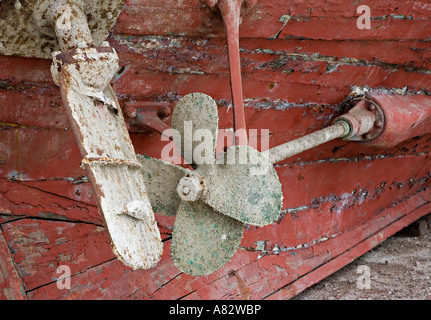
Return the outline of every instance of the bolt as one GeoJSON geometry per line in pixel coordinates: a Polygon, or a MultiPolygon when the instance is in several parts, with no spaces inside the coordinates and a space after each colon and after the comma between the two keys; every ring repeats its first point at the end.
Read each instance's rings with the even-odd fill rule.
{"type": "Polygon", "coordinates": [[[380,128],[383,127],[383,121],[382,120],[378,120],[375,122],[375,126],[380,128]]]}
{"type": "Polygon", "coordinates": [[[184,195],[188,195],[190,192],[191,191],[189,187],[185,186],[184,186],[182,190],[182,192],[184,195]]]}
{"type": "Polygon", "coordinates": [[[372,111],[375,110],[375,106],[372,104],[371,103],[368,107],[368,110],[372,111]]]}
{"type": "Polygon", "coordinates": [[[191,174],[187,175],[180,180],[177,189],[178,194],[182,200],[187,201],[196,201],[200,199],[202,195],[204,190],[203,179],[199,174],[191,174]]]}
{"type": "Polygon", "coordinates": [[[210,29],[214,26],[213,25],[210,19],[208,19],[204,21],[204,25],[208,28],[210,29]]]}
{"type": "Polygon", "coordinates": [[[157,114],[159,117],[159,118],[163,119],[168,117],[171,113],[171,108],[168,106],[164,106],[166,107],[161,107],[157,113],[157,114]]]}
{"type": "Polygon", "coordinates": [[[171,108],[169,107],[165,107],[164,106],[163,111],[166,116],[166,117],[170,115],[171,113],[171,108]]]}
{"type": "Polygon", "coordinates": [[[372,137],[370,133],[368,133],[364,135],[364,138],[367,140],[371,140],[372,137]]]}
{"type": "Polygon", "coordinates": [[[130,119],[136,118],[137,114],[137,112],[136,108],[135,108],[131,106],[127,106],[125,109],[125,113],[127,117],[132,118],[130,119]]]}

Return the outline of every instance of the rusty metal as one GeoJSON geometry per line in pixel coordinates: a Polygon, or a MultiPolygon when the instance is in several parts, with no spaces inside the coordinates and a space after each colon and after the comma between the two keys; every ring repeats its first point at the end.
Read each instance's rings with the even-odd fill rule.
{"type": "Polygon", "coordinates": [[[335,139],[340,138],[351,141],[361,142],[365,145],[384,148],[389,148],[414,137],[423,135],[431,132],[431,97],[423,95],[405,95],[367,92],[352,99],[346,99],[347,103],[344,107],[349,109],[348,112],[336,118],[331,126],[268,150],[271,163],[276,163],[299,153],[335,139]]]}
{"type": "Polygon", "coordinates": [[[76,68],[70,68],[71,80],[76,89],[80,94],[91,98],[117,114],[119,113],[119,109],[113,98],[111,99],[102,91],[106,88],[106,83],[110,81],[107,77],[114,75],[118,69],[118,57],[114,49],[107,47],[102,47],[98,48],[91,48],[71,49],[65,52],[60,52],[53,56],[51,70],[54,81],[57,85],[61,85],[59,77],[64,65],[74,65],[76,68]],[[98,72],[106,72],[103,75],[95,76],[98,72]]]}
{"type": "Polygon", "coordinates": [[[177,192],[182,200],[187,201],[195,201],[200,200],[202,196],[205,189],[205,183],[203,177],[199,173],[192,172],[181,178],[178,184],[177,188],[177,192]]]}
{"type": "Polygon", "coordinates": [[[126,166],[134,167],[139,169],[141,168],[141,164],[135,161],[131,160],[120,159],[116,159],[105,157],[93,157],[89,158],[85,158],[81,160],[81,165],[89,165],[94,162],[97,162],[102,163],[105,165],[111,164],[114,165],[128,165],[126,166]]]}
{"type": "Polygon", "coordinates": [[[341,121],[347,122],[350,127],[350,132],[342,138],[352,141],[369,141],[376,138],[382,132],[385,119],[382,109],[378,105],[366,100],[357,100],[353,108],[346,113],[334,120],[334,123],[341,121]]]}
{"type": "MultiPolygon", "coordinates": [[[[383,116],[383,120],[375,123],[375,128],[378,127],[380,133],[372,138],[364,141],[364,145],[375,147],[386,148],[393,147],[402,142],[412,138],[426,134],[431,133],[431,97],[426,95],[414,94],[407,95],[372,92],[368,92],[364,95],[357,98],[360,101],[365,101],[370,106],[375,106],[376,109],[380,110],[383,116]]],[[[355,100],[351,103],[356,103],[358,100],[355,100]]]]}
{"type": "Polygon", "coordinates": [[[265,226],[277,220],[280,214],[283,196],[281,190],[281,185],[277,174],[267,156],[252,147],[246,146],[233,146],[227,150],[222,159],[217,159],[215,166],[201,166],[196,169],[204,178],[206,189],[200,201],[205,202],[219,212],[247,224],[258,226],[265,226]]]}
{"type": "Polygon", "coordinates": [[[61,51],[66,51],[75,48],[84,48],[94,46],[92,35],[82,6],[83,4],[77,1],[58,0],[52,3],[52,20],[55,24],[54,29],[56,34],[56,38],[58,39],[61,51]]]}
{"type": "Polygon", "coordinates": [[[170,103],[166,102],[128,102],[125,104],[124,113],[130,120],[129,124],[142,127],[153,130],[163,135],[169,136],[167,133],[171,127],[162,120],[169,117],[171,113],[171,107],[170,103]]]}
{"type": "MultiPolygon", "coordinates": [[[[246,124],[244,110],[243,95],[241,71],[239,44],[239,27],[241,23],[241,8],[243,3],[250,8],[254,6],[257,1],[255,0],[250,1],[238,0],[203,0],[207,5],[212,7],[217,6],[219,9],[222,16],[227,36],[229,65],[230,71],[230,80],[234,114],[234,125],[235,131],[241,131],[246,132],[246,124]]],[[[239,139],[237,135],[235,142],[238,145],[247,145],[247,139],[239,139]]]]}
{"type": "Polygon", "coordinates": [[[374,139],[380,135],[383,129],[385,121],[385,117],[381,108],[374,103],[364,100],[355,100],[354,106],[346,113],[338,117],[334,120],[332,125],[284,144],[275,147],[268,150],[270,161],[274,164],[295,155],[318,146],[324,143],[337,139],[342,139],[359,142],[370,141],[374,139]]]}
{"type": "Polygon", "coordinates": [[[216,159],[215,154],[218,126],[218,116],[217,107],[213,99],[206,95],[198,93],[194,93],[186,96],[180,100],[174,110],[172,118],[172,128],[180,131],[181,138],[184,143],[176,143],[181,151],[181,145],[184,145],[184,158],[191,163],[195,164],[195,176],[187,175],[180,183],[178,189],[180,196],[190,201],[200,200],[206,203],[219,212],[248,224],[263,226],[274,221],[278,218],[281,207],[282,196],[278,177],[273,167],[266,156],[255,149],[248,146],[234,146],[230,148],[220,157],[216,159]],[[196,141],[195,134],[203,129],[210,133],[211,153],[200,160],[206,161],[196,161],[197,149],[206,141],[196,141]],[[188,187],[188,194],[184,196],[183,187],[188,187]]]}
{"type": "MultiPolygon", "coordinates": [[[[77,13],[76,7],[80,8],[85,14],[86,24],[74,25],[74,34],[68,34],[73,37],[75,36],[82,39],[86,33],[84,29],[89,29],[92,38],[86,37],[86,39],[91,41],[94,46],[99,46],[105,40],[116,21],[125,3],[125,0],[104,0],[100,1],[82,0],[67,0],[63,1],[49,0],[15,1],[17,0],[5,0],[0,2],[0,44],[0,54],[9,55],[17,55],[27,57],[35,57],[51,59],[52,53],[61,50],[60,45],[53,23],[55,11],[60,3],[62,5],[66,4],[71,5],[71,13],[77,13]]],[[[57,29],[60,34],[67,35],[65,33],[58,28],[57,29]]]]}

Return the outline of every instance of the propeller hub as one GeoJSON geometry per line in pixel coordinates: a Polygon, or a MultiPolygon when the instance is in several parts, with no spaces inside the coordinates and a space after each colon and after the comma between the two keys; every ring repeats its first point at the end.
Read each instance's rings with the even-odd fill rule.
{"type": "Polygon", "coordinates": [[[180,180],[177,187],[177,191],[181,199],[185,201],[197,201],[202,197],[205,187],[204,179],[201,175],[194,173],[189,173],[180,180]]]}

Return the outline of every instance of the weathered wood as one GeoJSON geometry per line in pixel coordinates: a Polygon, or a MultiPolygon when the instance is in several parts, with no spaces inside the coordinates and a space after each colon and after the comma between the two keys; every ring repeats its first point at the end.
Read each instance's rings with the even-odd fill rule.
{"type": "Polygon", "coordinates": [[[16,268],[12,255],[8,246],[3,236],[3,233],[0,228],[0,300],[26,300],[27,298],[25,293],[25,289],[19,274],[16,268]]]}
{"type": "MultiPolygon", "coordinates": [[[[282,300],[291,298],[333,273],[334,269],[338,270],[338,266],[344,266],[354,261],[354,260],[382,242],[390,236],[394,235],[398,231],[413,221],[421,217],[430,208],[429,203],[427,205],[418,207],[417,209],[407,214],[402,218],[387,226],[378,232],[355,245],[352,249],[346,251],[330,261],[315,269],[304,277],[282,288],[266,298],[272,300],[282,300]]],[[[379,228],[379,223],[375,227],[379,228]]],[[[362,230],[364,230],[366,226],[363,226],[362,230]]],[[[376,222],[373,218],[373,222],[376,222]]]]}
{"type": "MultiPolygon", "coordinates": [[[[347,0],[330,2],[305,3],[301,1],[293,1],[287,6],[284,0],[273,0],[271,1],[258,1],[253,8],[244,10],[242,23],[240,27],[240,36],[258,38],[277,38],[281,39],[289,37],[300,38],[328,39],[332,40],[341,39],[377,39],[381,40],[390,39],[427,39],[428,35],[427,31],[430,9],[422,2],[409,3],[409,5],[402,1],[392,1],[382,0],[376,1],[368,0],[358,3],[347,0]],[[356,26],[357,19],[360,15],[355,12],[359,5],[368,5],[371,10],[372,21],[371,30],[359,31],[356,26]],[[291,19],[283,18],[287,16],[291,19]]],[[[148,35],[184,34],[188,36],[224,36],[222,23],[220,15],[206,7],[199,0],[175,1],[166,1],[162,2],[141,0],[129,3],[120,15],[114,30],[118,33],[148,35]],[[149,16],[153,19],[145,18],[149,16]]]]}
{"type": "MultiPolygon", "coordinates": [[[[58,78],[62,98],[80,150],[83,164],[95,191],[95,197],[110,239],[111,244],[114,252],[126,265],[135,269],[142,268],[146,269],[154,267],[160,259],[163,247],[150,202],[147,195],[144,181],[136,155],[115,94],[109,83],[118,68],[118,56],[111,47],[105,48],[94,48],[72,49],[64,53],[57,54],[53,62],[54,70],[61,64],[58,78]],[[134,214],[129,205],[132,201],[139,205],[139,215],[134,214]]],[[[53,73],[54,80],[57,74],[53,73]]]]}
{"type": "Polygon", "coordinates": [[[72,275],[84,272],[94,266],[116,258],[110,247],[108,238],[104,228],[93,224],[75,223],[65,221],[22,219],[2,225],[5,239],[13,252],[12,256],[27,291],[29,291],[57,280],[61,273],[57,272],[57,268],[62,265],[67,266],[70,270],[72,275]]]}
{"type": "Polygon", "coordinates": [[[156,269],[131,271],[116,260],[106,262],[89,269],[72,277],[70,290],[59,289],[55,283],[47,284],[28,293],[30,299],[91,299],[101,297],[109,299],[257,299],[285,299],[291,297],[350,262],[402,228],[427,213],[430,208],[429,202],[431,198],[418,194],[395,207],[385,210],[352,230],[314,243],[284,250],[275,251],[269,242],[264,250],[251,251],[244,246],[226,267],[208,276],[195,277],[181,273],[174,267],[169,256],[169,241],[165,245],[163,258],[156,269]],[[369,239],[356,249],[360,239],[369,239]],[[302,277],[310,272],[310,277],[302,277]]]}
{"type": "MultiPolygon", "coordinates": [[[[86,172],[80,166],[81,156],[56,87],[51,78],[49,60],[0,56],[0,208],[2,228],[19,275],[23,277],[29,299],[111,298],[116,299],[270,299],[289,298],[340,268],[402,228],[430,211],[430,135],[413,138],[391,149],[377,149],[343,141],[333,141],[279,163],[276,168],[281,180],[284,196],[282,215],[276,223],[262,228],[246,227],[239,251],[224,268],[206,277],[194,277],[181,273],[173,264],[169,255],[171,234],[175,218],[155,215],[164,243],[164,253],[158,265],[151,270],[131,271],[113,257],[86,172]],[[60,261],[72,266],[71,288],[63,291],[57,287],[55,269],[60,261]]],[[[431,6],[425,1],[331,1],[308,2],[258,1],[256,8],[244,11],[240,42],[246,122],[249,129],[270,129],[270,148],[325,127],[342,112],[340,104],[354,85],[426,94],[430,92],[431,53],[428,40],[431,6]],[[358,30],[356,8],[361,4],[370,5],[372,30],[358,30]]],[[[128,101],[167,101],[174,103],[190,92],[204,92],[217,100],[221,129],[230,129],[233,125],[225,36],[220,16],[204,7],[199,0],[173,1],[134,0],[128,1],[108,42],[118,51],[121,67],[111,83],[121,105],[128,101]]],[[[161,141],[160,135],[147,130],[133,130],[131,137],[135,152],[158,158],[167,142],[161,141]]]]}
{"type": "MultiPolygon", "coordinates": [[[[81,184],[74,184],[74,177],[69,182],[66,177],[63,179],[59,178],[55,180],[40,181],[12,182],[6,179],[0,179],[0,213],[15,216],[25,216],[41,218],[47,218],[63,220],[88,222],[103,226],[102,219],[98,211],[94,199],[87,203],[85,198],[91,195],[93,191],[91,186],[88,182],[81,184]]],[[[79,181],[80,177],[76,177],[75,181],[79,181]]]]}

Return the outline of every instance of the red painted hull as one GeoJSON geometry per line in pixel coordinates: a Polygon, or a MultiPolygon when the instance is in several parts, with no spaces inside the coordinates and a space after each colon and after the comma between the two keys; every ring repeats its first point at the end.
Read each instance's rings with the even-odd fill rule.
{"type": "MultiPolygon", "coordinates": [[[[247,227],[240,250],[224,268],[208,276],[196,277],[181,273],[173,264],[169,254],[170,240],[174,219],[156,215],[164,243],[164,254],[157,267],[149,270],[132,271],[115,258],[94,200],[92,187],[80,165],[81,157],[57,88],[52,81],[49,60],[0,56],[0,299],[288,299],[334,272],[380,243],[405,226],[431,211],[429,150],[431,146],[431,135],[416,137],[389,149],[380,149],[344,141],[333,141],[275,165],[284,193],[282,215],[276,223],[262,228],[247,227]],[[70,290],[57,287],[57,268],[63,264],[71,268],[70,290]]],[[[336,4],[320,1],[308,7],[301,1],[261,1],[243,16],[240,42],[247,129],[270,129],[270,148],[326,126],[342,111],[337,107],[351,91],[351,85],[390,89],[407,87],[410,92],[431,92],[430,76],[431,56],[428,43],[431,7],[424,1],[368,1],[374,17],[387,17],[372,21],[372,30],[357,30],[356,25],[356,6],[349,1],[340,1],[336,4]],[[285,27],[278,21],[283,14],[293,17],[285,27]]],[[[118,53],[122,68],[112,82],[120,102],[135,101],[174,101],[190,92],[204,92],[218,101],[221,128],[231,128],[233,124],[226,45],[220,17],[203,7],[199,1],[142,1],[128,1],[109,40],[118,53]]],[[[131,136],[136,152],[159,158],[163,144],[158,133],[130,127],[131,136]]]]}

